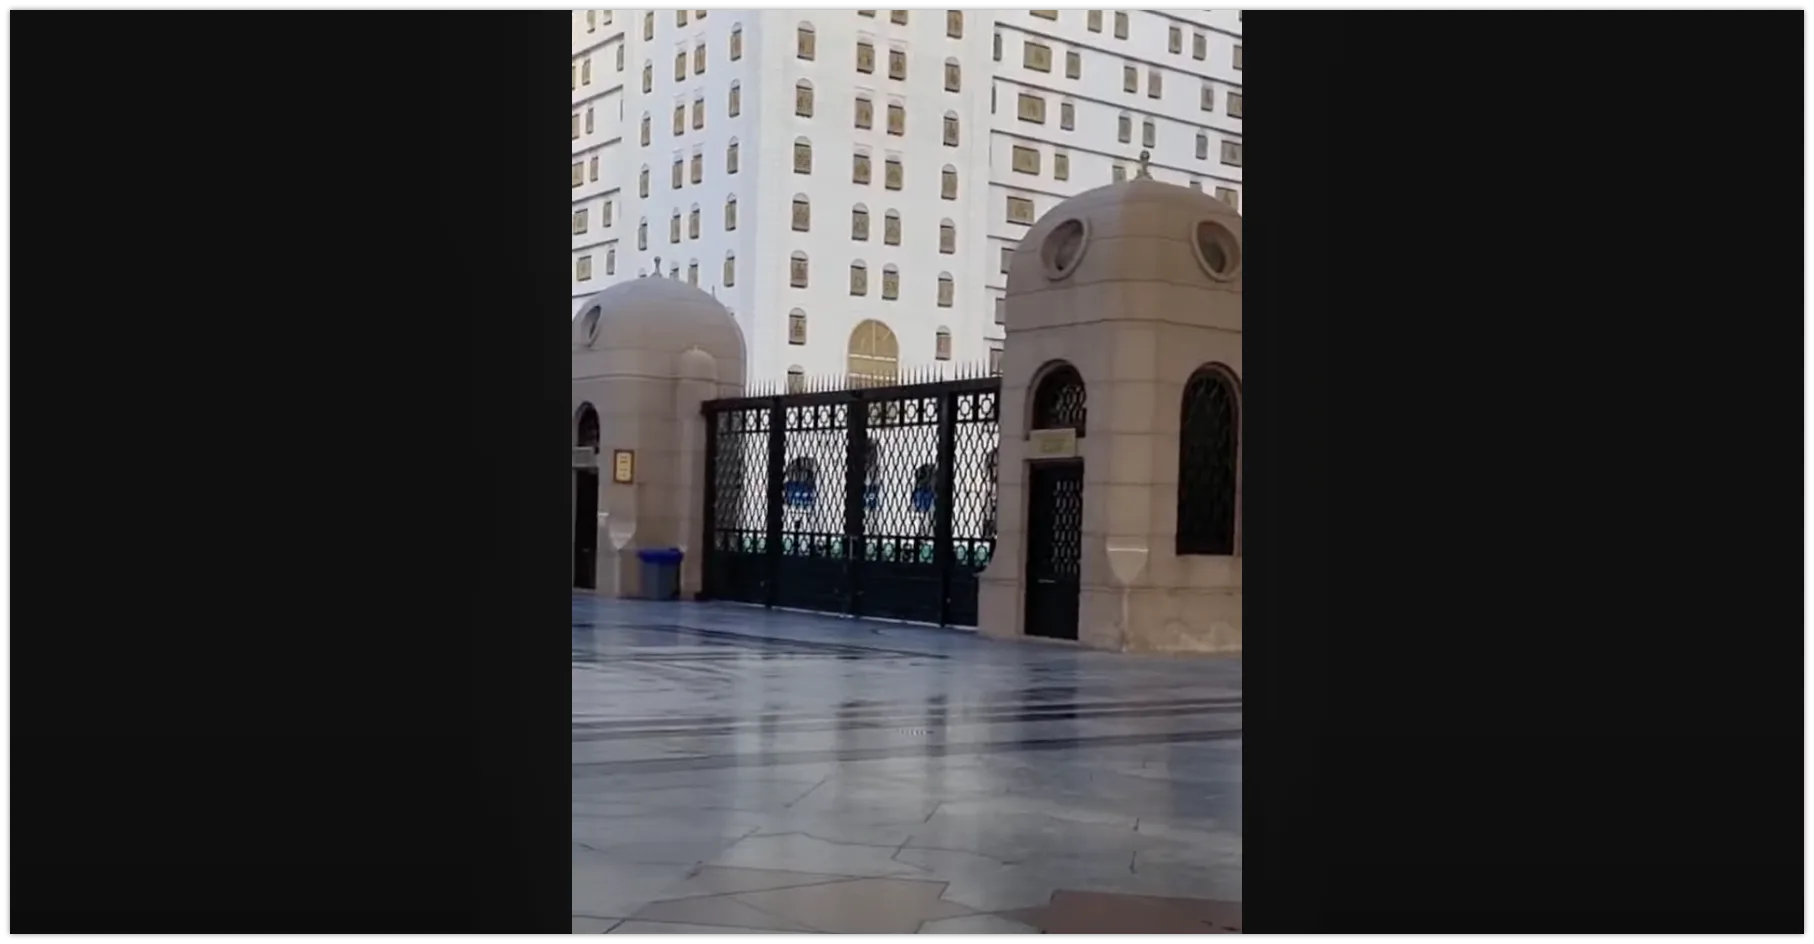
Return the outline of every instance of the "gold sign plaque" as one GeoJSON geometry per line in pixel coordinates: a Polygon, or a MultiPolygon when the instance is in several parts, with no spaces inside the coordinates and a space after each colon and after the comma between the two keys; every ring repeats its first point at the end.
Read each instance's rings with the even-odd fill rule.
{"type": "Polygon", "coordinates": [[[1028,435],[1029,458],[1033,460],[1068,459],[1076,457],[1076,431],[1072,428],[1031,430],[1028,435]]]}
{"type": "Polygon", "coordinates": [[[630,450],[613,450],[613,483],[630,484],[634,479],[634,452],[630,450]]]}

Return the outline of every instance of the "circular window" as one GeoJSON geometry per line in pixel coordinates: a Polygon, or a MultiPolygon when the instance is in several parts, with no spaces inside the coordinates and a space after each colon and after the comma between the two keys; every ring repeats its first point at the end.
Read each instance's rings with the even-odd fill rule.
{"type": "Polygon", "coordinates": [[[1057,225],[1046,237],[1040,251],[1040,258],[1047,277],[1052,280],[1061,280],[1073,273],[1088,247],[1089,228],[1086,222],[1079,219],[1069,219],[1057,225]]]}
{"type": "Polygon", "coordinates": [[[601,313],[600,307],[595,306],[588,310],[583,317],[583,332],[588,343],[595,340],[598,332],[601,313]]]}
{"type": "Polygon", "coordinates": [[[1219,281],[1228,281],[1238,276],[1241,265],[1241,254],[1239,242],[1231,231],[1218,222],[1206,220],[1196,223],[1193,229],[1193,243],[1198,261],[1208,275],[1219,281]]]}

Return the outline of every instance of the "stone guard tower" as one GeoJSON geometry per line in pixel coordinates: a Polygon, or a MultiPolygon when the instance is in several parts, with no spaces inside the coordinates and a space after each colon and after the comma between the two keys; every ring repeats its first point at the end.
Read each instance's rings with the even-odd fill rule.
{"type": "Polygon", "coordinates": [[[573,325],[572,374],[575,587],[610,596],[639,596],[640,573],[635,552],[643,548],[678,547],[687,552],[680,578],[683,597],[699,592],[701,550],[693,545],[702,528],[705,463],[705,428],[699,404],[718,397],[740,395],[744,385],[745,349],[741,331],[732,315],[708,293],[679,281],[655,277],[616,284],[587,299],[573,325]],[[629,483],[614,481],[619,451],[632,452],[629,483]]]}
{"type": "Polygon", "coordinates": [[[1047,636],[1112,650],[1239,653],[1242,639],[1240,528],[1241,220],[1233,208],[1199,191],[1154,181],[1142,176],[1085,192],[1054,207],[1023,237],[1008,274],[1001,416],[999,527],[996,554],[981,578],[980,630],[992,636],[1047,636]]]}

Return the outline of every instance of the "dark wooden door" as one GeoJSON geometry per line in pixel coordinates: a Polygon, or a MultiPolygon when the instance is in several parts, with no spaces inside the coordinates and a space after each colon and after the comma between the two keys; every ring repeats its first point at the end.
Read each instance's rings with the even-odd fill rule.
{"type": "Polygon", "coordinates": [[[596,590],[596,570],[598,523],[599,472],[595,469],[575,469],[576,491],[574,533],[574,587],[596,590]]]}
{"type": "Polygon", "coordinates": [[[1083,466],[1082,462],[1037,462],[1030,466],[1027,522],[1025,631],[1028,635],[1077,640],[1080,583],[1083,466]]]}

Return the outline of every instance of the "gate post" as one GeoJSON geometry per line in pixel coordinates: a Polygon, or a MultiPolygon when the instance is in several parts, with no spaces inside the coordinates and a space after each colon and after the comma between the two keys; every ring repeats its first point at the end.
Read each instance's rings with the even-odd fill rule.
{"type": "Polygon", "coordinates": [[[709,400],[700,404],[700,413],[706,425],[703,500],[701,554],[701,580],[700,599],[712,599],[717,588],[714,576],[717,550],[716,541],[716,522],[718,470],[718,414],[713,408],[713,402],[709,400]]]}
{"type": "Polygon", "coordinates": [[[938,437],[936,467],[934,514],[935,559],[940,581],[940,626],[949,625],[951,621],[952,572],[955,565],[953,541],[953,519],[957,392],[947,391],[938,397],[938,437]]]}
{"type": "Polygon", "coordinates": [[[770,417],[766,506],[766,526],[767,584],[765,591],[765,605],[769,607],[777,606],[782,552],[784,463],[786,425],[786,409],[780,396],[770,397],[770,417]]]}
{"type": "Polygon", "coordinates": [[[846,422],[847,427],[844,525],[846,557],[846,611],[850,616],[859,617],[863,615],[862,575],[867,561],[866,523],[869,452],[867,430],[868,402],[859,388],[851,391],[846,422]]]}

